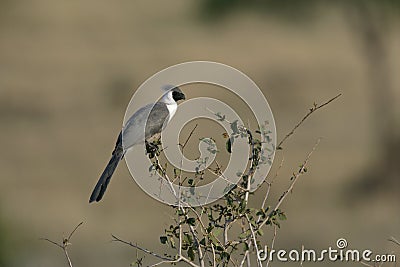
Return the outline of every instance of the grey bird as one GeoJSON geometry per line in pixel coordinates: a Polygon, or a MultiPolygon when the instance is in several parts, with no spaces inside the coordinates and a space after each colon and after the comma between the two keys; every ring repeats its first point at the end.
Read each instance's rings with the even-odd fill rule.
{"type": "Polygon", "coordinates": [[[162,88],[166,91],[158,102],[146,105],[135,112],[129,119],[118,136],[116,144],[110,160],[100,177],[89,199],[89,203],[95,201],[97,202],[101,200],[105,192],[113,174],[120,161],[124,156],[127,150],[133,146],[139,144],[143,144],[144,141],[148,141],[160,134],[174,115],[177,109],[177,102],[186,98],[178,86],[167,85],[162,88]]]}

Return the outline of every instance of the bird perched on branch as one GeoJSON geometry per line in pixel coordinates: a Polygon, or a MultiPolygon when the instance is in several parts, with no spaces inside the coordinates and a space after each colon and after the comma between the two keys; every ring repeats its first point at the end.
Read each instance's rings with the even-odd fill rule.
{"type": "Polygon", "coordinates": [[[178,107],[177,102],[185,99],[185,96],[177,86],[167,85],[162,88],[165,92],[160,99],[160,100],[155,103],[149,104],[136,111],[129,119],[119,135],[111,158],[94,188],[89,200],[89,203],[95,201],[97,202],[101,200],[105,192],[113,174],[120,161],[128,150],[135,145],[154,139],[154,136],[159,136],[168,123],[174,115],[178,107]]]}

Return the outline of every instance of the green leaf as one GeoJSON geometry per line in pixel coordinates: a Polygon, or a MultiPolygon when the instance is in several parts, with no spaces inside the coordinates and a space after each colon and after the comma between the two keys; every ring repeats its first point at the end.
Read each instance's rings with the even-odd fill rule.
{"type": "Polygon", "coordinates": [[[257,233],[261,236],[265,235],[264,234],[263,230],[262,229],[258,229],[257,233]]]}
{"type": "Polygon", "coordinates": [[[176,246],[175,241],[173,237],[170,237],[169,240],[172,248],[176,248],[176,246]]]}
{"type": "Polygon", "coordinates": [[[162,244],[166,244],[168,240],[167,236],[160,236],[160,241],[162,244]]]}
{"type": "Polygon", "coordinates": [[[150,173],[154,168],[154,165],[150,165],[149,169],[148,169],[150,173]]]}
{"type": "Polygon", "coordinates": [[[215,228],[213,232],[214,236],[217,237],[221,234],[222,230],[221,228],[215,228]]]}
{"type": "Polygon", "coordinates": [[[196,219],[194,218],[188,218],[187,221],[188,224],[192,226],[195,226],[196,222],[196,219]]]}
{"type": "Polygon", "coordinates": [[[225,257],[228,261],[230,258],[230,254],[224,251],[224,252],[221,253],[221,259],[225,259],[225,257]]]}
{"type": "Polygon", "coordinates": [[[265,214],[263,210],[261,209],[262,210],[258,210],[256,214],[258,216],[266,217],[265,216],[265,214]]]}
{"type": "Polygon", "coordinates": [[[218,241],[213,235],[209,235],[211,236],[209,237],[211,241],[213,244],[213,245],[217,246],[218,245],[218,241]]]}
{"type": "Polygon", "coordinates": [[[241,233],[238,237],[241,239],[245,239],[248,235],[249,233],[248,232],[249,230],[246,231],[241,233]]]}
{"type": "MultiPolygon", "coordinates": [[[[183,210],[179,209],[178,209],[177,213],[179,216],[183,216],[185,214],[183,210]]],[[[172,227],[173,228],[172,224],[170,227],[171,228],[172,227]]]]}
{"type": "Polygon", "coordinates": [[[188,234],[184,234],[184,242],[188,244],[192,244],[193,242],[192,236],[188,234]]]}
{"type": "Polygon", "coordinates": [[[278,216],[279,220],[286,220],[287,219],[286,215],[282,212],[278,213],[278,216]]]}
{"type": "Polygon", "coordinates": [[[231,150],[234,138],[230,137],[226,142],[226,149],[228,153],[230,153],[233,151],[231,150]]]}
{"type": "Polygon", "coordinates": [[[195,257],[195,253],[194,252],[193,247],[189,247],[188,250],[188,256],[191,261],[194,261],[195,257]]]}
{"type": "Polygon", "coordinates": [[[189,192],[190,190],[191,195],[195,195],[195,187],[190,187],[189,192]]]}
{"type": "Polygon", "coordinates": [[[217,112],[215,115],[219,118],[216,120],[223,121],[224,121],[226,117],[226,116],[221,114],[221,112],[217,112]]]}
{"type": "Polygon", "coordinates": [[[280,227],[280,223],[278,221],[274,220],[272,221],[274,225],[278,226],[279,229],[280,227]]]}
{"type": "Polygon", "coordinates": [[[238,126],[237,123],[238,125],[238,120],[236,120],[230,124],[230,126],[234,134],[238,134],[239,132],[238,126]]]}
{"type": "Polygon", "coordinates": [[[217,252],[218,251],[224,251],[223,247],[222,247],[218,245],[216,247],[217,252]]]}

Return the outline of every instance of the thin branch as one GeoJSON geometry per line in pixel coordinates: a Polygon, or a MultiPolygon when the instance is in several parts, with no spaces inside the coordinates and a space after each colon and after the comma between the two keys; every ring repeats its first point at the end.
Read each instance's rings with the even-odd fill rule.
{"type": "Polygon", "coordinates": [[[245,128],[246,132],[248,135],[248,139],[251,146],[251,165],[248,171],[247,176],[247,184],[245,196],[245,203],[247,207],[249,195],[251,184],[251,179],[254,173],[254,169],[255,170],[253,163],[254,164],[255,157],[256,155],[254,147],[254,142],[253,137],[251,131],[245,128]]]}
{"type": "Polygon", "coordinates": [[[64,253],[68,261],[69,266],[72,267],[72,263],[69,256],[68,252],[65,248],[64,251],[64,253]]]}
{"type": "MultiPolygon", "coordinates": [[[[196,247],[198,251],[199,263],[201,267],[204,267],[204,258],[202,250],[200,245],[200,241],[196,232],[196,230],[194,226],[189,225],[189,228],[194,240],[195,244],[196,247]]],[[[180,208],[185,215],[185,220],[189,219],[189,217],[185,212],[185,211],[181,206],[180,208]]],[[[181,231],[180,233],[180,247],[181,245],[182,246],[181,240],[181,231]]],[[[191,206],[188,207],[193,210],[195,209],[191,206]]],[[[181,230],[182,232],[181,224],[180,225],[180,232],[181,230]]],[[[199,220],[201,223],[200,217],[199,220]]],[[[181,250],[181,246],[180,248],[180,252],[181,250]]]]}
{"type": "Polygon", "coordinates": [[[400,246],[400,241],[399,241],[393,237],[390,237],[388,240],[391,242],[395,243],[396,245],[400,246]]]}
{"type": "Polygon", "coordinates": [[[40,238],[40,240],[48,241],[49,242],[61,248],[62,249],[64,249],[62,245],[47,238],[40,238]]]}
{"type": "MultiPolygon", "coordinates": [[[[277,234],[277,227],[278,226],[274,225],[274,233],[273,238],[271,244],[271,251],[274,247],[277,234]]],[[[269,256],[267,260],[266,267],[270,266],[269,265],[271,256],[270,258],[269,256]]]]}
{"type": "Polygon", "coordinates": [[[153,264],[148,267],[152,267],[157,266],[164,264],[175,264],[179,262],[185,262],[191,266],[194,267],[199,267],[199,266],[195,264],[188,259],[182,256],[175,260],[164,260],[160,262],[153,264]]]}
{"type": "Polygon", "coordinates": [[[249,250],[246,250],[244,255],[240,264],[240,267],[244,267],[243,266],[246,261],[247,257],[249,253],[249,250]]]}
{"type": "MultiPolygon", "coordinates": [[[[207,233],[206,228],[206,227],[203,222],[201,218],[201,215],[191,206],[189,206],[189,210],[190,208],[191,210],[196,217],[199,222],[200,228],[201,229],[203,234],[205,235],[207,233]]],[[[222,248],[223,248],[224,252],[228,252],[227,251],[224,244],[218,239],[216,235],[213,234],[213,232],[210,232],[209,235],[213,237],[222,248]]],[[[230,262],[235,266],[237,266],[237,264],[232,260],[234,259],[230,258],[230,262]]],[[[202,212],[201,214],[203,214],[203,209],[202,212]]]]}
{"type": "Polygon", "coordinates": [[[182,150],[184,149],[191,137],[198,126],[198,124],[196,124],[189,134],[187,138],[184,143],[185,144],[178,144],[181,146],[182,150]]]}
{"type": "Polygon", "coordinates": [[[245,215],[247,216],[245,216],[247,220],[249,226],[249,230],[250,229],[253,241],[254,247],[256,251],[257,259],[256,257],[257,263],[257,264],[259,267],[263,267],[262,266],[260,259],[258,259],[259,251],[257,246],[257,242],[255,233],[253,228],[251,224],[251,222],[247,214],[245,215]]]}
{"type": "MultiPolygon", "coordinates": [[[[303,266],[303,257],[301,257],[300,266],[301,267],[303,266]]],[[[304,249],[304,245],[302,245],[302,254],[303,256],[304,249]]]]}
{"type": "MultiPolygon", "coordinates": [[[[272,184],[276,178],[279,174],[280,169],[283,167],[284,161],[284,157],[282,157],[282,159],[278,168],[273,178],[269,182],[265,180],[268,186],[267,191],[263,200],[261,207],[261,209],[264,209],[268,198],[269,196],[270,190],[272,186],[272,184]]],[[[261,220],[261,216],[262,215],[258,216],[257,222],[259,222],[261,220]]]]}
{"type": "Polygon", "coordinates": [[[311,156],[316,149],[320,142],[321,138],[319,138],[314,146],[307,156],[300,168],[298,172],[294,174],[293,178],[292,176],[292,181],[288,188],[279,199],[278,202],[275,207],[264,220],[259,226],[259,228],[262,228],[268,221],[271,217],[274,212],[277,211],[284,200],[287,196],[293,189],[296,182],[301,175],[305,173],[306,167],[307,164],[311,156]]]}
{"type": "Polygon", "coordinates": [[[229,228],[229,224],[227,220],[226,216],[224,216],[224,223],[223,232],[224,246],[226,246],[228,242],[228,236],[229,228]]]}
{"type": "Polygon", "coordinates": [[[317,105],[315,102],[312,108],[310,108],[309,112],[297,123],[291,131],[287,134],[286,135],[279,144],[278,143],[277,149],[282,149],[282,146],[285,141],[292,135],[294,134],[294,133],[304,122],[311,114],[327,105],[335,100],[341,96],[342,95],[341,93],[336,96],[332,98],[324,103],[320,105],[317,105]]]}
{"type": "Polygon", "coordinates": [[[215,252],[214,245],[215,244],[211,243],[211,247],[213,258],[213,265],[211,266],[216,267],[217,267],[216,262],[216,256],[215,252]]]}
{"type": "Polygon", "coordinates": [[[68,239],[66,240],[70,241],[73,235],[76,231],[83,223],[84,222],[80,222],[73,230],[68,237],[68,239]]]}
{"type": "MultiPolygon", "coordinates": [[[[199,243],[199,240],[194,227],[193,226],[189,226],[189,228],[193,237],[196,246],[198,251],[199,263],[201,267],[204,267],[204,258],[202,250],[199,243]]],[[[198,124],[196,124],[191,131],[183,144],[178,144],[181,146],[182,154],[181,160],[180,164],[181,164],[180,168],[182,168],[183,160],[183,156],[184,150],[190,139],[198,126],[198,124]]],[[[179,223],[179,256],[182,257],[182,225],[183,224],[179,223]]],[[[185,210],[184,209],[181,205],[180,187],[182,184],[181,180],[182,174],[182,170],[180,170],[179,175],[179,207],[177,208],[181,209],[184,214],[185,214],[185,210]]],[[[185,215],[185,218],[188,219],[188,215],[185,215]]]]}
{"type": "Polygon", "coordinates": [[[194,226],[189,226],[191,232],[195,242],[195,244],[198,250],[199,263],[201,267],[204,267],[204,258],[202,250],[199,242],[200,242],[198,237],[195,231],[194,226]]]}
{"type": "Polygon", "coordinates": [[[141,247],[137,245],[132,243],[133,242],[126,241],[119,238],[114,235],[112,235],[113,239],[112,241],[116,242],[120,242],[142,251],[143,252],[148,254],[165,261],[173,261],[173,259],[166,257],[162,256],[147,249],[141,247]]]}
{"type": "Polygon", "coordinates": [[[69,267],[72,267],[72,263],[68,253],[67,247],[72,244],[70,242],[73,235],[76,231],[83,223],[84,222],[80,222],[73,230],[69,235],[67,238],[63,238],[62,243],[58,243],[47,238],[40,238],[40,240],[48,241],[50,243],[57,246],[62,249],[66,258],[68,262],[69,267]]]}
{"type": "MultiPolygon", "coordinates": [[[[179,243],[178,248],[178,254],[180,258],[182,255],[182,241],[183,243],[182,234],[183,234],[182,223],[180,216],[179,219],[179,232],[178,245],[179,243]]],[[[180,206],[179,206],[179,208],[183,208],[180,206]]],[[[180,204],[180,202],[178,203],[180,204]]]]}
{"type": "Polygon", "coordinates": [[[188,259],[184,257],[181,257],[181,261],[183,261],[189,264],[190,266],[195,267],[199,267],[199,266],[195,264],[188,259]]]}
{"type": "Polygon", "coordinates": [[[154,264],[150,265],[149,266],[149,267],[153,267],[158,266],[164,264],[172,264],[180,262],[182,260],[179,258],[176,260],[164,260],[154,264]]]}

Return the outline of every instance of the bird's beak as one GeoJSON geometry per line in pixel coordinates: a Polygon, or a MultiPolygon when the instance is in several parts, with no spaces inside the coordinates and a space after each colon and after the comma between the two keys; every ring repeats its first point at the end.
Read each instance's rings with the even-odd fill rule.
{"type": "Polygon", "coordinates": [[[186,99],[184,94],[182,93],[178,93],[177,95],[177,99],[180,100],[185,100],[186,99]]]}

